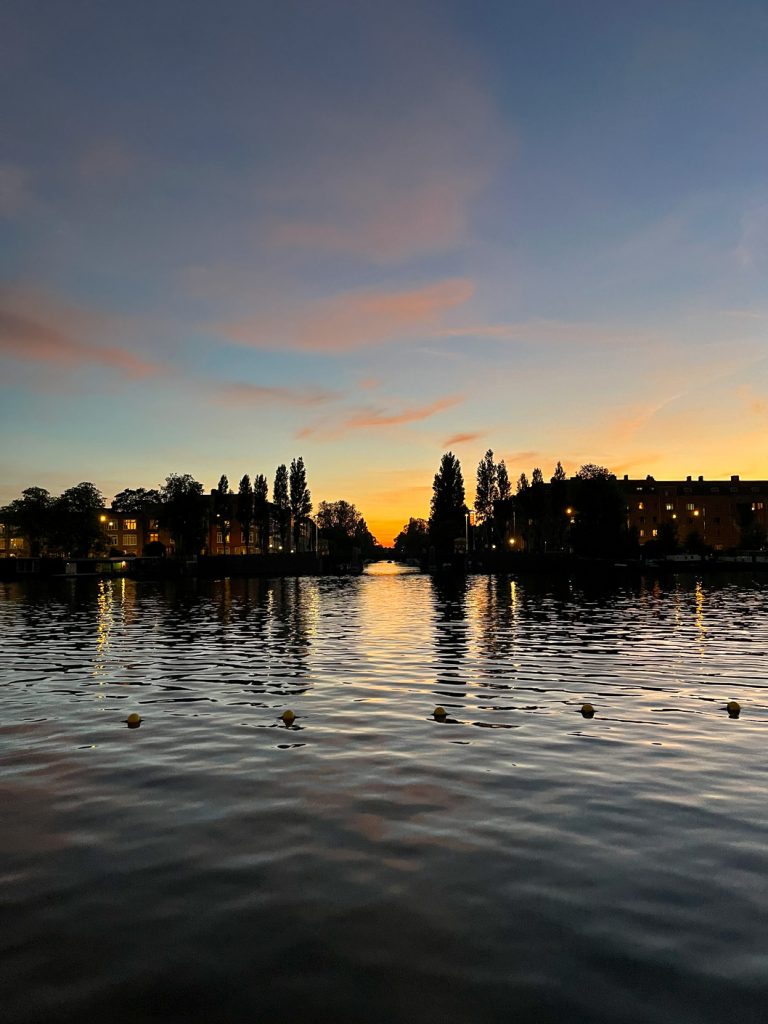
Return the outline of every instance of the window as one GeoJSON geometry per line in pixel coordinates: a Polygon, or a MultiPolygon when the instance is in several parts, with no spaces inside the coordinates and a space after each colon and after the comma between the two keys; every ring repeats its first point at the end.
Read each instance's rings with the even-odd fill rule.
{"type": "Polygon", "coordinates": [[[127,519],[123,521],[123,530],[135,531],[137,527],[137,523],[135,519],[127,519]]]}
{"type": "Polygon", "coordinates": [[[118,529],[116,521],[112,520],[110,520],[107,524],[107,529],[111,531],[118,529]]]}
{"type": "Polygon", "coordinates": [[[638,510],[640,511],[644,510],[644,504],[642,501],[638,503],[638,510]]]}
{"type": "Polygon", "coordinates": [[[251,529],[249,532],[249,544],[255,544],[257,541],[257,530],[251,529]]]}
{"type": "Polygon", "coordinates": [[[641,538],[645,536],[645,532],[642,528],[639,532],[639,535],[641,538]]]}
{"type": "Polygon", "coordinates": [[[137,544],[137,535],[134,533],[123,534],[123,545],[126,547],[135,547],[137,544]]]}
{"type": "Polygon", "coordinates": [[[673,504],[671,503],[666,503],[665,507],[666,511],[672,511],[673,509],[673,504]]]}
{"type": "Polygon", "coordinates": [[[159,540],[159,534],[156,532],[149,532],[149,543],[157,543],[159,540]]]}
{"type": "Polygon", "coordinates": [[[652,531],[652,535],[653,537],[657,537],[658,535],[658,529],[653,529],[652,531]]]}
{"type": "Polygon", "coordinates": [[[159,527],[159,521],[156,519],[149,519],[149,526],[150,530],[157,530],[159,527]]]}
{"type": "Polygon", "coordinates": [[[109,534],[108,537],[109,542],[112,547],[117,547],[118,543],[118,534],[109,534]]]}
{"type": "Polygon", "coordinates": [[[223,542],[223,535],[221,531],[218,531],[216,535],[216,540],[217,544],[222,544],[223,542]]]}
{"type": "Polygon", "coordinates": [[[645,521],[645,517],[641,516],[638,520],[640,523],[644,523],[645,521]]]}
{"type": "Polygon", "coordinates": [[[752,511],[762,511],[764,508],[764,502],[754,502],[752,505],[752,511]]]}
{"type": "Polygon", "coordinates": [[[23,546],[23,538],[10,538],[10,548],[16,550],[20,550],[23,546]]]}
{"type": "Polygon", "coordinates": [[[0,524],[0,536],[3,536],[5,533],[5,526],[4,524],[0,524]]]}
{"type": "Polygon", "coordinates": [[[718,516],[714,517],[714,523],[719,524],[720,524],[721,520],[722,519],[718,516]]]}
{"type": "Polygon", "coordinates": [[[687,503],[686,506],[686,510],[689,511],[693,511],[695,507],[696,506],[692,503],[687,503]]]}

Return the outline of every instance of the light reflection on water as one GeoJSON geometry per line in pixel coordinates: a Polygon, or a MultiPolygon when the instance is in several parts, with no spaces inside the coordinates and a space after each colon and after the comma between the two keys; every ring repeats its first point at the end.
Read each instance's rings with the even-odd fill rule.
{"type": "Polygon", "coordinates": [[[440,582],[386,563],[357,578],[236,580],[178,585],[117,581],[0,585],[0,808],[0,984],[4,1022],[70,1021],[90,1015],[116,1022],[281,1020],[493,1022],[764,1021],[768,991],[765,937],[768,924],[766,774],[768,588],[763,582],[685,579],[613,589],[488,577],[440,582]],[[723,705],[733,697],[743,704],[741,719],[729,720],[723,705]],[[286,706],[298,714],[291,729],[278,719],[286,706]],[[144,718],[138,731],[123,724],[133,710],[144,718]],[[592,721],[578,714],[584,700],[598,708],[592,721]],[[449,711],[445,723],[430,717],[437,702],[449,711]]]}

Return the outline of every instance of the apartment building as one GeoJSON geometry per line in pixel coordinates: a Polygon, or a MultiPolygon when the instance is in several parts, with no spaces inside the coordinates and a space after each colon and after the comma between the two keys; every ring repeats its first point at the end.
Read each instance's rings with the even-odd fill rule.
{"type": "Polygon", "coordinates": [[[640,543],[644,544],[656,538],[663,522],[675,524],[679,541],[684,542],[690,533],[696,532],[705,544],[717,550],[726,550],[740,545],[746,532],[756,536],[768,534],[768,481],[741,480],[737,474],[726,480],[706,480],[702,475],[695,479],[689,476],[683,481],[656,480],[651,476],[641,479],[630,479],[627,475],[619,482],[627,497],[628,525],[636,529],[640,543]]]}

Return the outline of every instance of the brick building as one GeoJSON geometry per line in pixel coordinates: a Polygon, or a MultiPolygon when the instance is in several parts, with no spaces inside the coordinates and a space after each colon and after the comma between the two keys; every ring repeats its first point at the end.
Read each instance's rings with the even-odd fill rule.
{"type": "Polygon", "coordinates": [[[689,476],[683,481],[656,480],[651,476],[641,479],[631,479],[627,476],[618,481],[627,496],[629,526],[636,528],[640,543],[644,544],[656,538],[662,523],[673,523],[676,527],[679,540],[684,543],[689,533],[696,532],[705,544],[717,550],[725,550],[741,545],[745,533],[759,536],[761,529],[763,537],[768,531],[768,481],[742,481],[737,474],[726,480],[705,480],[702,475],[695,479],[689,476]]]}

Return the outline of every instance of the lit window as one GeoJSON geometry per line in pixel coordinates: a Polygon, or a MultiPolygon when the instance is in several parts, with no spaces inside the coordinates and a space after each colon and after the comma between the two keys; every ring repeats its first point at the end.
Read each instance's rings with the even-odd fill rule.
{"type": "Polygon", "coordinates": [[[123,545],[126,547],[135,547],[137,544],[137,535],[134,533],[130,534],[123,534],[123,545]]]}
{"type": "Polygon", "coordinates": [[[151,543],[155,543],[159,541],[159,534],[156,532],[150,532],[149,537],[149,542],[151,543]]]}
{"type": "Polygon", "coordinates": [[[669,503],[668,502],[665,506],[666,511],[672,511],[673,509],[673,504],[669,503]]]}
{"type": "Polygon", "coordinates": [[[23,548],[23,538],[11,538],[10,545],[11,549],[19,550],[19,549],[23,548]]]}
{"type": "Polygon", "coordinates": [[[693,511],[695,507],[696,506],[692,503],[687,503],[686,506],[687,511],[693,511]]]}
{"type": "Polygon", "coordinates": [[[221,531],[218,531],[216,537],[217,543],[222,545],[223,541],[223,535],[221,531]]]}
{"type": "Polygon", "coordinates": [[[135,519],[127,519],[123,521],[123,530],[135,531],[137,527],[137,523],[135,519]]]}
{"type": "Polygon", "coordinates": [[[755,511],[762,511],[764,508],[764,503],[762,502],[755,502],[752,506],[752,510],[755,511]]]}
{"type": "Polygon", "coordinates": [[[644,504],[643,502],[639,502],[638,505],[638,510],[640,511],[644,510],[644,504]]]}
{"type": "Polygon", "coordinates": [[[652,535],[653,537],[657,537],[658,535],[658,529],[653,529],[652,531],[652,535]]]}
{"type": "Polygon", "coordinates": [[[645,536],[645,532],[642,528],[639,532],[639,536],[642,537],[644,537],[645,536]]]}
{"type": "Polygon", "coordinates": [[[110,520],[107,524],[107,529],[110,530],[114,530],[118,529],[116,521],[110,520]]]}

